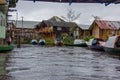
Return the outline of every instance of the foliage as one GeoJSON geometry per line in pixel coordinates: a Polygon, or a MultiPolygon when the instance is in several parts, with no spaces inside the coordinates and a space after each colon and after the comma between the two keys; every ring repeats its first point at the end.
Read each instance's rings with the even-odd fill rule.
{"type": "Polygon", "coordinates": [[[95,37],[92,36],[88,36],[83,38],[84,41],[88,41],[93,38],[95,37]]]}
{"type": "Polygon", "coordinates": [[[96,16],[92,15],[92,16],[95,20],[100,19],[102,19],[98,16],[96,16]]]}
{"type": "Polygon", "coordinates": [[[65,37],[67,38],[63,39],[63,43],[66,44],[73,44],[74,40],[75,39],[70,39],[69,37],[65,37]]]}
{"type": "Polygon", "coordinates": [[[30,44],[31,40],[30,39],[26,39],[21,42],[23,44],[30,44]]]}
{"type": "Polygon", "coordinates": [[[54,45],[54,40],[52,40],[48,39],[47,41],[46,39],[46,45],[52,45],[50,46],[54,45]]]}
{"type": "Polygon", "coordinates": [[[62,39],[64,39],[69,36],[68,35],[67,33],[62,33],[61,35],[62,39]]]}

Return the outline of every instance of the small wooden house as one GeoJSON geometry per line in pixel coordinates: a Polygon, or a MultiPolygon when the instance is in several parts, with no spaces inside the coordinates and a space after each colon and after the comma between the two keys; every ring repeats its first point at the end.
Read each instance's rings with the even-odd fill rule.
{"type": "Polygon", "coordinates": [[[36,30],[38,34],[39,33],[41,37],[45,38],[46,39],[52,39],[61,38],[61,35],[64,34],[69,34],[69,30],[70,26],[77,26],[73,23],[65,22],[65,21],[56,16],[53,16],[53,17],[47,20],[44,20],[36,26],[36,30]]]}
{"type": "Polygon", "coordinates": [[[98,38],[106,39],[107,38],[110,36],[120,34],[120,21],[115,21],[101,20],[94,20],[94,21],[90,27],[89,29],[93,32],[91,32],[93,37],[98,38]]]}
{"type": "Polygon", "coordinates": [[[15,36],[16,37],[20,35],[23,39],[30,39],[37,38],[37,35],[34,28],[36,27],[34,26],[38,24],[38,22],[34,21],[17,21],[16,23],[15,36]]]}
{"type": "Polygon", "coordinates": [[[83,38],[89,36],[91,36],[91,30],[89,30],[90,25],[88,25],[78,24],[79,32],[79,38],[83,38]]]}

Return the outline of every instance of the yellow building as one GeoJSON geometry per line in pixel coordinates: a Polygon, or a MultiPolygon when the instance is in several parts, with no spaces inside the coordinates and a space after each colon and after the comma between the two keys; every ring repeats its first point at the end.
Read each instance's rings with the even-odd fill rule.
{"type": "Polygon", "coordinates": [[[90,29],[92,32],[92,36],[96,38],[100,38],[105,39],[109,37],[109,36],[116,35],[120,34],[120,28],[119,30],[120,26],[120,21],[115,21],[101,20],[94,20],[94,21],[90,27],[90,29]]]}

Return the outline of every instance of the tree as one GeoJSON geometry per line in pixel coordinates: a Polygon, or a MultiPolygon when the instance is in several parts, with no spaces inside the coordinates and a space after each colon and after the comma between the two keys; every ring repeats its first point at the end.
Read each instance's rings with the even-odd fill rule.
{"type": "Polygon", "coordinates": [[[81,14],[82,13],[79,13],[75,14],[75,11],[73,9],[69,8],[67,9],[68,11],[66,17],[65,16],[61,16],[63,19],[69,22],[71,22],[79,18],[81,14]]]}
{"type": "Polygon", "coordinates": [[[92,15],[92,16],[95,20],[100,19],[102,19],[98,16],[96,16],[92,15]]]}

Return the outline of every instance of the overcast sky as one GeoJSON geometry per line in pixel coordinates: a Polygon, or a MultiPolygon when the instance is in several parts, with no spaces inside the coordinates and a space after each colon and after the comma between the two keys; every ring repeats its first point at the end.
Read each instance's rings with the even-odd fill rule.
{"type": "MultiPolygon", "coordinates": [[[[93,22],[94,18],[93,19],[92,15],[97,16],[99,16],[101,19],[108,20],[120,21],[120,4],[111,4],[107,6],[103,5],[105,4],[97,3],[72,3],[70,6],[69,3],[60,3],[44,2],[37,2],[33,3],[32,1],[19,1],[17,4],[16,8],[18,13],[18,19],[21,20],[22,20],[21,16],[22,17],[23,16],[23,20],[28,21],[39,21],[46,20],[54,16],[57,16],[61,18],[61,16],[66,16],[67,12],[68,7],[69,8],[71,8],[77,13],[81,13],[81,15],[75,22],[79,23],[80,24],[86,24],[90,25],[93,22]]],[[[11,12],[8,14],[12,14],[13,16],[9,19],[13,19],[16,20],[16,12],[11,12]]]]}

